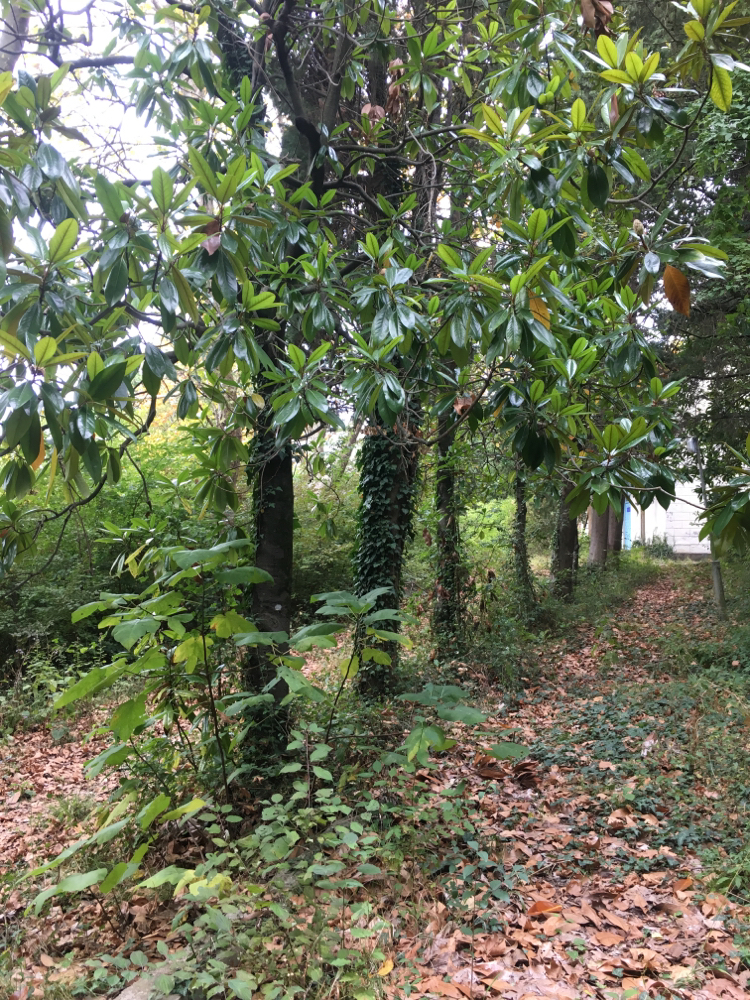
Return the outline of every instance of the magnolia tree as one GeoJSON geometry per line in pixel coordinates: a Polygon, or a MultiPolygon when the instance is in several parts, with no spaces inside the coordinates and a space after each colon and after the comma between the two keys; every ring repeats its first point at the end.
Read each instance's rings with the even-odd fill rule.
{"type": "MultiPolygon", "coordinates": [[[[255,485],[255,563],[269,578],[254,587],[246,607],[260,630],[289,633],[294,462],[300,443],[351,418],[365,421],[357,583],[360,593],[390,587],[383,606],[396,608],[421,452],[438,447],[438,503],[443,520],[438,587],[443,628],[455,626],[455,491],[450,486],[451,442],[486,421],[503,433],[520,470],[550,477],[564,494],[569,514],[621,506],[624,496],[667,501],[673,485],[667,459],[675,446],[669,415],[677,385],[661,384],[643,318],[655,294],[688,313],[691,271],[718,276],[723,254],[691,236],[671,207],[655,218],[643,198],[668,174],[680,175],[681,158],[709,105],[727,111],[746,18],[734,16],[736,4],[697,0],[683,6],[683,48],[653,52],[608,0],[456,4],[250,0],[236,4],[104,7],[80,32],[76,15],[6,5],[6,71],[0,79],[2,105],[0,390],[3,569],[7,571],[47,525],[62,532],[73,513],[118,479],[123,454],[148,428],[163,401],[175,400],[178,417],[193,421],[203,452],[198,500],[222,515],[238,505],[233,473],[242,465],[255,485]],[[144,138],[128,159],[79,122],[82,105],[96,121],[125,105],[141,117],[144,138]],[[666,165],[653,177],[648,164],[655,146],[666,165]],[[212,403],[221,405],[223,420],[212,424],[212,403]]],[[[374,662],[362,684],[385,691],[391,666],[374,662]]],[[[269,666],[258,654],[253,683],[267,683],[269,666]]]]}

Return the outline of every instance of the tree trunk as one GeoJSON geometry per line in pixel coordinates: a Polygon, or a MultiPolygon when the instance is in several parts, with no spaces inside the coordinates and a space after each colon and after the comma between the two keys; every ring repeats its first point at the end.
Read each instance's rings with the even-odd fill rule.
{"type": "Polygon", "coordinates": [[[433,616],[433,630],[439,645],[446,645],[456,638],[461,622],[461,564],[459,546],[459,529],[455,464],[452,452],[455,435],[455,424],[453,412],[440,416],[438,423],[438,456],[436,476],[436,505],[439,517],[437,532],[437,567],[436,594],[433,616]]]}
{"type": "MultiPolygon", "coordinates": [[[[282,632],[289,634],[293,563],[293,530],[294,502],[292,452],[288,443],[278,450],[272,433],[267,430],[261,432],[257,447],[254,489],[256,541],[255,566],[271,574],[272,582],[257,584],[252,588],[251,615],[259,631],[282,632]]],[[[245,666],[244,677],[246,689],[259,692],[275,675],[277,669],[269,660],[266,646],[252,650],[245,666]]],[[[288,690],[285,682],[277,681],[272,690],[277,704],[284,698],[288,690]]]]}
{"type": "Polygon", "coordinates": [[[577,518],[571,517],[567,499],[575,484],[565,483],[561,493],[555,534],[551,572],[553,596],[568,602],[572,597],[574,588],[578,541],[578,529],[577,518]]]}
{"type": "Polygon", "coordinates": [[[23,47],[29,32],[30,13],[11,2],[7,15],[3,21],[3,26],[0,32],[0,72],[13,71],[17,61],[23,51],[23,47]]]}
{"type": "Polygon", "coordinates": [[[607,546],[608,552],[612,552],[617,560],[622,549],[622,543],[623,521],[622,516],[618,516],[614,508],[609,507],[608,530],[608,537],[607,546]]]}
{"type": "Polygon", "coordinates": [[[593,507],[589,507],[589,535],[590,545],[587,565],[591,568],[597,567],[602,568],[606,567],[609,524],[609,516],[608,509],[602,514],[597,514],[593,507]]]}
{"type": "Polygon", "coordinates": [[[527,514],[526,489],[526,481],[517,470],[514,486],[516,506],[514,519],[513,538],[514,565],[517,584],[525,601],[531,604],[535,603],[535,595],[532,576],[530,568],[526,538],[527,514]]]}
{"type": "Polygon", "coordinates": [[[335,471],[334,480],[337,482],[342,479],[347,469],[357,441],[361,432],[363,423],[362,418],[357,418],[353,425],[348,439],[342,450],[338,464],[335,471]]]}
{"type": "MultiPolygon", "coordinates": [[[[413,510],[418,470],[418,447],[412,435],[417,423],[398,423],[396,432],[376,423],[370,424],[358,458],[361,500],[358,515],[358,545],[355,560],[356,592],[361,596],[378,587],[388,587],[391,591],[378,598],[376,608],[398,608],[401,600],[403,559],[407,542],[411,535],[413,510]]],[[[398,646],[396,642],[378,643],[391,658],[390,664],[379,664],[372,661],[361,663],[357,678],[357,690],[366,698],[379,698],[387,695],[393,690],[395,673],[398,663],[398,646]]],[[[398,632],[398,621],[382,621],[377,625],[386,631],[398,632]]],[[[360,648],[377,643],[361,634],[356,637],[356,645],[360,648]]]]}

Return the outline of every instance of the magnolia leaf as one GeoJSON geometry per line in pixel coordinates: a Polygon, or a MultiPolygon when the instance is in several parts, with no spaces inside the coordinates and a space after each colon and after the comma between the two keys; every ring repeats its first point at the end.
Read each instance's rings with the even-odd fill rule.
{"type": "Polygon", "coordinates": [[[725,113],[729,111],[732,99],[732,87],[730,74],[727,70],[714,65],[713,68],[713,78],[710,93],[711,99],[716,106],[720,110],[725,113]]]}
{"type": "Polygon", "coordinates": [[[590,200],[598,209],[604,209],[609,195],[609,182],[604,168],[599,163],[593,163],[588,168],[586,177],[587,185],[587,192],[590,200]]]}
{"type": "Polygon", "coordinates": [[[597,50],[601,58],[613,69],[618,66],[619,61],[617,49],[614,42],[606,35],[602,34],[597,40],[597,50]]]}
{"type": "Polygon", "coordinates": [[[34,356],[37,366],[43,367],[51,361],[57,352],[57,342],[55,338],[51,336],[45,336],[38,341],[34,347],[34,356]]]}
{"type": "Polygon", "coordinates": [[[547,306],[543,299],[537,295],[532,295],[529,302],[529,307],[531,312],[535,319],[539,322],[549,331],[551,327],[550,314],[547,306]]]}
{"type": "Polygon", "coordinates": [[[64,220],[56,229],[50,240],[49,247],[49,257],[50,263],[55,263],[60,261],[74,246],[78,238],[79,229],[78,224],[74,219],[70,218],[64,220]]]}
{"type": "Polygon", "coordinates": [[[688,278],[680,271],[671,265],[666,265],[663,280],[665,293],[672,307],[678,312],[686,316],[690,316],[690,284],[688,278]]]}
{"type": "Polygon", "coordinates": [[[584,102],[580,97],[573,102],[571,113],[571,122],[574,130],[579,131],[582,129],[586,119],[586,107],[584,102]]]}
{"type": "Polygon", "coordinates": [[[44,437],[42,435],[40,439],[39,451],[36,458],[31,463],[31,468],[35,471],[39,468],[43,461],[46,453],[44,437]]]}

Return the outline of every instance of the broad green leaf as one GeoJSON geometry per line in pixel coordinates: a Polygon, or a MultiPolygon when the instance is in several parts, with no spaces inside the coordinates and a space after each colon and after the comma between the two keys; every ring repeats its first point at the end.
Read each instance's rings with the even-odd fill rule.
{"type": "Polygon", "coordinates": [[[208,193],[218,199],[218,186],[216,178],[213,172],[202,154],[193,146],[189,146],[188,151],[188,155],[193,172],[196,177],[208,193]]]}
{"type": "Polygon", "coordinates": [[[223,584],[236,585],[251,585],[266,582],[273,582],[272,578],[267,572],[256,567],[240,567],[224,570],[217,570],[214,575],[217,581],[223,584]]]}
{"type": "Polygon", "coordinates": [[[528,223],[528,230],[529,238],[533,241],[538,241],[546,230],[548,221],[547,213],[544,209],[540,208],[534,211],[531,216],[528,223]]]}
{"type": "Polygon", "coordinates": [[[711,99],[718,109],[725,113],[729,111],[732,99],[732,85],[730,75],[728,71],[715,65],[712,67],[713,77],[710,93],[711,99]]]}
{"type": "Polygon", "coordinates": [[[300,348],[293,344],[289,344],[287,348],[288,353],[294,367],[298,373],[301,373],[305,364],[305,357],[304,353],[300,348]]]}
{"type": "Polygon", "coordinates": [[[650,168],[640,154],[635,149],[623,149],[622,154],[622,158],[626,163],[633,174],[644,181],[649,182],[651,178],[650,168]]]}
{"type": "Polygon", "coordinates": [[[111,717],[109,727],[120,742],[125,742],[130,739],[135,729],[144,723],[146,718],[145,705],[145,691],[141,694],[126,701],[117,708],[111,717]]]}
{"type": "Polygon", "coordinates": [[[128,285],[128,266],[124,257],[121,257],[116,260],[111,269],[107,278],[104,289],[105,298],[108,304],[112,305],[121,299],[128,285]]]}
{"type": "Polygon", "coordinates": [[[503,135],[505,130],[504,123],[496,111],[484,103],[482,106],[482,114],[487,125],[490,130],[497,135],[503,135]]]}
{"type": "Polygon", "coordinates": [[[88,391],[91,398],[97,401],[111,400],[118,392],[123,383],[127,367],[125,362],[119,362],[103,369],[91,380],[88,391]]]}
{"type": "Polygon", "coordinates": [[[227,981],[227,986],[231,989],[234,996],[241,1000],[252,1000],[256,994],[256,990],[251,983],[245,981],[238,978],[233,978],[227,981]]]}
{"type": "Polygon", "coordinates": [[[54,337],[46,336],[37,342],[34,347],[34,357],[36,362],[39,367],[43,367],[49,363],[55,355],[57,351],[57,343],[54,337]]]}
{"type": "Polygon", "coordinates": [[[152,193],[157,204],[162,213],[166,214],[171,206],[173,195],[173,182],[171,177],[162,167],[157,167],[152,176],[152,193]]]}
{"type": "Polygon", "coordinates": [[[604,168],[598,163],[589,165],[586,175],[587,189],[588,197],[595,206],[600,209],[604,209],[606,205],[609,194],[609,182],[604,168]]]}
{"type": "Polygon", "coordinates": [[[88,357],[86,362],[87,372],[89,379],[93,380],[99,372],[103,370],[105,366],[105,362],[99,353],[94,349],[88,357]]]}
{"type": "Polygon", "coordinates": [[[56,711],[75,701],[93,694],[111,685],[127,668],[127,663],[117,662],[106,667],[95,667],[63,692],[54,702],[53,709],[56,711]]]}
{"type": "Polygon", "coordinates": [[[463,270],[464,267],[463,262],[457,252],[447,245],[441,244],[437,248],[438,255],[445,264],[452,269],[463,270]]]}
{"type": "Polygon", "coordinates": [[[167,813],[162,816],[162,822],[167,822],[184,816],[196,812],[200,809],[204,808],[206,804],[204,800],[200,798],[194,798],[187,803],[167,813]]]}
{"type": "Polygon", "coordinates": [[[583,128],[586,120],[586,107],[584,102],[580,97],[574,101],[571,110],[571,122],[574,130],[579,131],[583,128]]]}
{"type": "Polygon", "coordinates": [[[79,230],[77,220],[68,218],[64,220],[56,229],[49,242],[49,257],[50,263],[56,263],[63,259],[74,246],[77,241],[79,230]]]}
{"type": "Polygon", "coordinates": [[[628,75],[633,82],[637,83],[641,80],[641,76],[643,72],[643,63],[640,57],[635,51],[631,50],[626,54],[625,61],[625,68],[628,75]]]}
{"type": "Polygon", "coordinates": [[[632,81],[629,75],[624,71],[617,69],[603,71],[600,75],[609,82],[632,85],[632,81]]]}
{"type": "Polygon", "coordinates": [[[141,809],[136,818],[142,831],[147,830],[154,820],[169,807],[172,798],[164,793],[160,793],[154,799],[141,809]]]}
{"type": "Polygon", "coordinates": [[[95,179],[95,187],[99,201],[105,215],[112,223],[116,224],[120,223],[124,213],[122,202],[115,186],[101,173],[97,173],[95,179]]]}
{"type": "Polygon", "coordinates": [[[644,82],[648,80],[655,73],[658,68],[660,60],[660,55],[658,52],[654,52],[649,56],[644,65],[643,70],[643,78],[644,82]]]}
{"type": "Polygon", "coordinates": [[[14,81],[12,73],[9,71],[5,71],[0,74],[0,106],[2,105],[12,89],[14,81]]]}
{"type": "Polygon", "coordinates": [[[606,34],[601,34],[597,40],[597,50],[601,58],[612,68],[617,68],[619,61],[617,50],[614,42],[606,34]]]}
{"type": "Polygon", "coordinates": [[[157,888],[168,883],[176,886],[185,876],[194,875],[195,870],[182,868],[174,865],[170,865],[144,881],[138,884],[137,888],[157,888]]]}
{"type": "Polygon", "coordinates": [[[39,914],[45,902],[52,897],[60,894],[81,892],[102,881],[109,872],[105,867],[87,872],[69,875],[58,883],[40,892],[34,899],[34,913],[39,914]]]}
{"type": "Polygon", "coordinates": [[[156,632],[160,625],[159,621],[152,618],[141,618],[143,619],[128,620],[122,621],[114,627],[112,634],[113,638],[127,649],[130,650],[138,640],[149,634],[156,632]]]}
{"type": "Polygon", "coordinates": [[[487,716],[473,707],[461,705],[451,707],[438,707],[437,712],[439,718],[448,721],[459,722],[471,726],[478,725],[486,721],[487,716]]]}

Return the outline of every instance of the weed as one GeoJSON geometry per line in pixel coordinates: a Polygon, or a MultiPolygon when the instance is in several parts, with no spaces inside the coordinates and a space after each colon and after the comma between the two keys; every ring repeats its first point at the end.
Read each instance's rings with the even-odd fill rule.
{"type": "Polygon", "coordinates": [[[67,829],[75,827],[88,818],[96,807],[96,802],[91,798],[72,795],[59,797],[50,809],[51,816],[67,829]]]}

